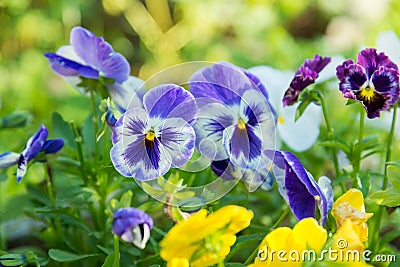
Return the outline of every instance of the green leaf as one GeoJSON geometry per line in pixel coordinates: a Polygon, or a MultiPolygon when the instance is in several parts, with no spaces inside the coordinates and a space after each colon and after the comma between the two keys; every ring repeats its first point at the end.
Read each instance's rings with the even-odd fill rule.
{"type": "Polygon", "coordinates": [[[329,147],[339,149],[343,151],[346,155],[349,155],[351,152],[351,150],[349,146],[345,143],[338,141],[327,141],[319,143],[320,146],[329,147]]]}
{"type": "Polygon", "coordinates": [[[350,105],[356,103],[356,100],[350,98],[350,100],[349,98],[347,102],[346,105],[350,105]]]}
{"type": "Polygon", "coordinates": [[[55,249],[50,249],[48,253],[50,258],[58,262],[73,262],[88,258],[93,257],[101,256],[101,254],[76,254],[71,252],[55,249]]]}
{"type": "Polygon", "coordinates": [[[162,202],[152,200],[147,202],[145,202],[136,208],[144,211],[148,213],[152,213],[162,209],[164,207],[164,203],[162,202]]]}
{"type": "Polygon", "coordinates": [[[120,203],[120,207],[130,207],[131,205],[131,203],[133,194],[134,193],[130,190],[126,192],[121,196],[120,203]]]}
{"type": "Polygon", "coordinates": [[[383,191],[381,190],[376,192],[372,194],[369,198],[378,204],[390,207],[395,207],[400,205],[400,191],[394,188],[390,188],[383,191]]]}
{"type": "Polygon", "coordinates": [[[296,110],[295,119],[296,122],[302,115],[306,109],[313,101],[314,100],[310,97],[306,97],[300,104],[296,110]]]}
{"type": "Polygon", "coordinates": [[[105,260],[102,266],[100,267],[113,267],[114,259],[115,256],[114,253],[112,253],[108,255],[105,260]]]}
{"type": "Polygon", "coordinates": [[[76,148],[75,141],[75,137],[71,128],[70,124],[63,120],[62,116],[59,113],[55,112],[52,115],[52,123],[53,129],[57,138],[62,138],[64,141],[66,146],[70,147],[70,148],[74,149],[76,148]]]}
{"type": "Polygon", "coordinates": [[[390,166],[387,166],[387,175],[393,187],[397,189],[398,190],[400,190],[400,168],[398,168],[392,165],[388,165],[390,166]]]}

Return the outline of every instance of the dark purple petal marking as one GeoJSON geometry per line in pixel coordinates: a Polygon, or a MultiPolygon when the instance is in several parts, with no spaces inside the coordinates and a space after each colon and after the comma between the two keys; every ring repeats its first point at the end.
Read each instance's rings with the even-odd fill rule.
{"type": "Polygon", "coordinates": [[[17,178],[17,182],[20,183],[25,175],[27,170],[28,159],[22,155],[20,155],[20,157],[18,161],[17,174],[16,172],[17,178]]]}
{"type": "Polygon", "coordinates": [[[86,66],[76,62],[63,57],[54,53],[45,53],[47,54],[43,54],[49,59],[50,65],[53,71],[62,76],[78,76],[80,75],[87,78],[98,79],[99,77],[99,71],[96,70],[89,66],[86,66]]]}

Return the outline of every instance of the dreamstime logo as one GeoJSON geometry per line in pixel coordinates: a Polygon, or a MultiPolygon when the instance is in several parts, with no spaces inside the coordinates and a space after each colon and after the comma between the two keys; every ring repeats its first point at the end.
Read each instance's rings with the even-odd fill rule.
{"type": "Polygon", "coordinates": [[[346,239],[338,239],[336,242],[337,249],[330,248],[322,250],[319,254],[316,251],[308,249],[302,251],[294,250],[275,250],[271,249],[266,245],[258,250],[257,257],[260,261],[281,262],[317,262],[325,260],[339,262],[359,262],[363,261],[368,262],[396,262],[396,256],[394,255],[379,254],[373,255],[372,251],[367,249],[361,252],[359,250],[351,249],[347,249],[349,245],[346,239]]]}
{"type": "MultiPolygon", "coordinates": [[[[241,69],[228,63],[196,62],[189,62],[170,67],[156,74],[144,82],[137,95],[131,99],[126,113],[138,117],[138,111],[142,112],[144,117],[147,113],[148,119],[140,118],[146,125],[143,134],[147,139],[144,143],[147,154],[143,154],[141,161],[144,170],[149,169],[153,171],[159,166],[179,169],[194,176],[212,166],[218,178],[207,184],[193,187],[182,184],[172,184],[166,178],[161,184],[181,194],[190,196],[194,204],[186,201],[186,206],[196,206],[214,201],[225,195],[242,179],[250,192],[259,188],[266,179],[271,179],[270,172],[273,160],[273,153],[267,154],[263,151],[275,151],[275,118],[267,99],[267,93],[255,78],[241,69]],[[148,96],[146,92],[165,84],[175,85],[185,89],[194,96],[178,103],[178,97],[166,100],[164,94],[148,96]],[[195,118],[185,119],[187,111],[196,110],[195,118]],[[148,140],[152,142],[150,146],[147,146],[148,140]],[[193,130],[194,134],[187,133],[193,130]],[[154,149],[154,154],[149,150],[154,149]],[[135,110],[135,114],[129,110],[135,110]],[[182,160],[180,155],[186,159],[182,160]]],[[[168,194],[154,193],[161,188],[159,178],[139,179],[135,176],[138,164],[126,156],[124,160],[126,169],[147,194],[160,201],[179,206],[183,201],[168,194]]],[[[124,117],[122,129],[119,133],[123,151],[128,151],[134,142],[137,142],[137,137],[131,137],[133,120],[124,117]]],[[[134,151],[123,154],[137,156],[134,151]]]]}

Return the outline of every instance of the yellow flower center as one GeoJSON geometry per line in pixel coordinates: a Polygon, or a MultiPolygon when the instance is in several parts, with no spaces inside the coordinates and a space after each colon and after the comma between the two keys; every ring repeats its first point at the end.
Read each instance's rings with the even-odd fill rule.
{"type": "Polygon", "coordinates": [[[371,101],[370,100],[375,98],[375,90],[369,87],[367,87],[362,89],[361,88],[360,97],[367,101],[371,101]]]}
{"type": "Polygon", "coordinates": [[[284,117],[278,116],[278,124],[284,124],[285,120],[282,118],[284,117]]]}
{"type": "Polygon", "coordinates": [[[147,132],[145,138],[146,140],[150,141],[154,141],[155,137],[155,133],[154,130],[151,130],[147,132]]]}
{"type": "Polygon", "coordinates": [[[243,130],[247,129],[246,128],[246,124],[243,120],[242,118],[239,118],[237,126],[238,126],[238,129],[243,130]]]}

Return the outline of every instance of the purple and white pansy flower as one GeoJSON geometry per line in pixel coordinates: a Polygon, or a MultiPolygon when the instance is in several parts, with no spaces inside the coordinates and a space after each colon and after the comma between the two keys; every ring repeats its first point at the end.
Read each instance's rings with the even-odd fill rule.
{"type": "Polygon", "coordinates": [[[140,249],[144,249],[146,244],[150,237],[150,231],[153,226],[153,222],[152,218],[148,214],[141,210],[130,207],[126,208],[121,208],[115,211],[113,218],[112,227],[112,232],[127,243],[131,243],[140,249]]]}
{"type": "Polygon", "coordinates": [[[316,217],[316,207],[320,209],[321,225],[325,224],[329,210],[333,204],[333,194],[330,180],[326,177],[321,177],[317,183],[309,172],[303,167],[301,163],[291,152],[281,151],[276,151],[274,157],[274,163],[273,170],[276,182],[277,182],[279,191],[282,196],[290,206],[293,213],[298,220],[309,217],[316,217]]]}
{"type": "Polygon", "coordinates": [[[392,61],[382,52],[378,54],[376,49],[372,48],[366,48],[360,52],[355,63],[352,59],[347,60],[337,67],[337,76],[340,82],[339,88],[345,98],[350,98],[355,100],[363,105],[367,113],[367,117],[371,119],[373,118],[380,117],[380,112],[388,109],[398,101],[400,91],[399,86],[399,71],[397,65],[392,61]]]}
{"type": "Polygon", "coordinates": [[[228,160],[237,167],[247,169],[255,169],[263,165],[267,166],[268,162],[261,152],[265,149],[275,149],[275,118],[267,99],[268,95],[265,89],[259,87],[260,83],[257,77],[229,63],[221,62],[201,69],[194,73],[189,80],[190,90],[196,99],[199,109],[197,118],[194,126],[196,133],[196,146],[201,154],[215,161],[228,160]]]}
{"type": "MultiPolygon", "coordinates": [[[[26,146],[22,153],[20,154],[12,152],[6,152],[0,155],[0,168],[4,168],[9,167],[13,165],[18,164],[17,173],[17,178],[18,184],[22,180],[26,173],[28,165],[28,162],[32,160],[36,157],[41,153],[46,154],[52,154],[58,152],[63,146],[65,142],[61,139],[57,139],[47,140],[48,135],[48,131],[46,127],[42,125],[37,133],[34,135],[27,141],[26,146]]],[[[39,162],[43,159],[38,159],[39,162]]]]}
{"type": "Polygon", "coordinates": [[[105,83],[108,93],[116,104],[123,111],[127,108],[128,102],[134,95],[137,88],[141,87],[143,81],[138,78],[133,76],[129,76],[130,72],[130,65],[123,55],[114,51],[110,44],[100,37],[82,27],[78,26],[72,29],[70,35],[70,45],[60,47],[56,53],[47,53],[43,54],[48,58],[51,67],[54,72],[64,78],[73,86],[82,93],[83,91],[78,85],[81,81],[80,77],[92,79],[98,79],[101,77],[111,79],[115,82],[105,83]]]}
{"type": "Polygon", "coordinates": [[[185,164],[189,160],[193,153],[195,145],[195,132],[191,124],[195,118],[197,111],[197,107],[196,102],[192,94],[180,86],[173,84],[164,84],[151,89],[143,97],[143,108],[134,106],[130,107],[117,121],[114,126],[112,138],[113,146],[110,152],[112,162],[117,170],[123,175],[127,177],[133,177],[141,181],[146,181],[155,179],[167,173],[171,167],[179,167],[185,164]]]}

